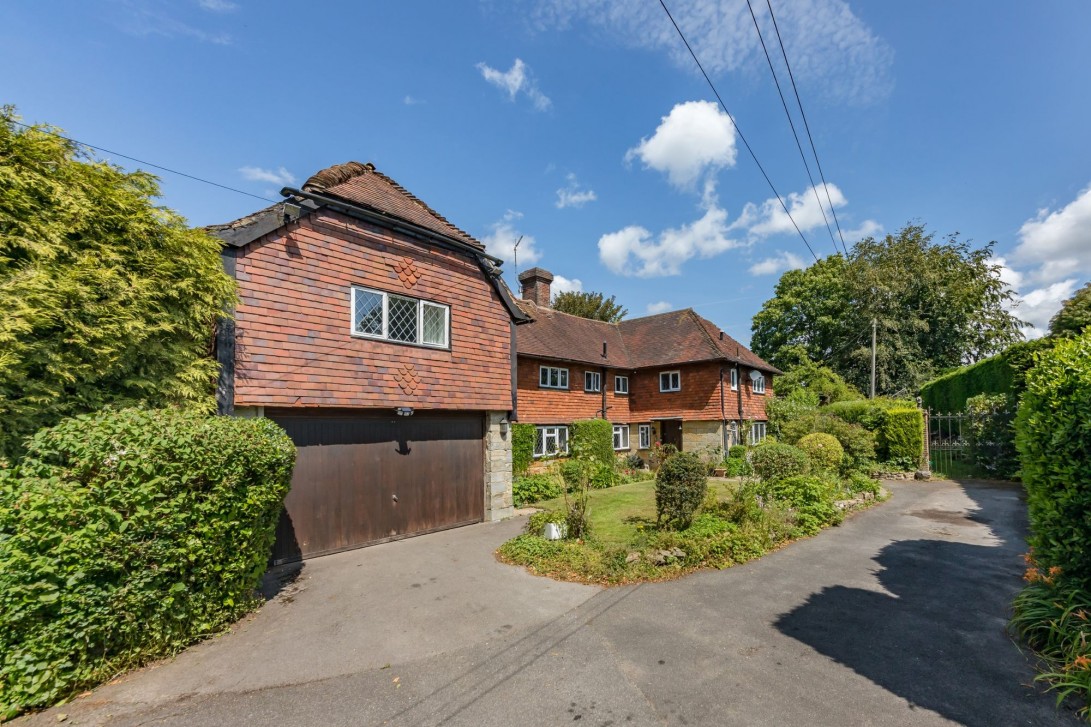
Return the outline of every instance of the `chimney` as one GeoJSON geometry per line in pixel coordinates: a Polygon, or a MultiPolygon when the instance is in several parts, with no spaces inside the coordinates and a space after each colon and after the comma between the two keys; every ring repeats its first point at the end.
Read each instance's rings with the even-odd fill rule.
{"type": "Polygon", "coordinates": [[[548,271],[538,267],[534,267],[519,274],[518,279],[522,287],[522,299],[530,301],[541,307],[550,307],[551,299],[551,292],[550,287],[554,276],[548,271]]]}

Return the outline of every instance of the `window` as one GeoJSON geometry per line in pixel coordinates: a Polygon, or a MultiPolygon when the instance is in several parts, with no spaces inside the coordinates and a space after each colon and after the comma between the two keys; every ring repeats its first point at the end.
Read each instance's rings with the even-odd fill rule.
{"type": "Polygon", "coordinates": [[[615,394],[623,394],[627,395],[629,392],[629,380],[628,376],[615,376],[615,394]]]}
{"type": "Polygon", "coordinates": [[[628,425],[613,425],[613,446],[615,450],[630,450],[630,436],[629,438],[630,429],[628,425]]]}
{"type": "Polygon", "coordinates": [[[762,374],[758,374],[757,378],[752,379],[752,389],[754,393],[763,394],[765,393],[765,378],[762,374]]]}
{"type": "Polygon", "coordinates": [[[585,373],[585,392],[597,392],[601,391],[601,376],[599,372],[587,371],[585,373]]]}
{"type": "Polygon", "coordinates": [[[750,439],[749,445],[756,445],[761,443],[766,437],[766,422],[751,422],[750,439]]]}
{"type": "Polygon", "coordinates": [[[739,371],[738,367],[736,367],[731,369],[730,382],[730,387],[732,391],[738,391],[738,377],[739,371]]]}
{"type": "Polygon", "coordinates": [[[569,374],[568,369],[563,368],[540,366],[540,388],[547,388],[568,389],[569,384],[568,379],[569,374]]]}
{"type": "Polygon", "coordinates": [[[351,290],[352,334],[356,335],[432,347],[447,348],[449,344],[450,310],[449,306],[384,292],[353,286],[351,290]]]}
{"type": "Polygon", "coordinates": [[[534,457],[541,457],[568,453],[568,428],[564,426],[538,426],[536,430],[536,435],[534,457]]]}
{"type": "Polygon", "coordinates": [[[660,392],[671,392],[680,391],[680,371],[660,372],[660,392]]]}
{"type": "Polygon", "coordinates": [[[642,424],[638,426],[639,448],[642,449],[651,449],[652,433],[652,427],[648,424],[642,424]]]}

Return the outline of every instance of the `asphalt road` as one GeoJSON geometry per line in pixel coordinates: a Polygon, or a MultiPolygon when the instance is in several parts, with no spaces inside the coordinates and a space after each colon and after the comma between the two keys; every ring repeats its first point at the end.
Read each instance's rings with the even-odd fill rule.
{"type": "Polygon", "coordinates": [[[603,590],[548,581],[492,561],[487,553],[519,528],[520,522],[478,526],[320,559],[307,566],[303,578],[236,630],[157,668],[142,670],[81,700],[21,721],[27,724],[54,724],[62,712],[68,724],[151,725],[546,725],[969,725],[976,727],[1081,724],[1069,710],[1056,711],[1052,697],[1033,688],[1033,667],[1004,631],[1010,600],[1020,587],[1026,511],[1014,486],[938,483],[891,483],[892,500],[818,536],[741,567],[703,572],[669,583],[603,590]]]}

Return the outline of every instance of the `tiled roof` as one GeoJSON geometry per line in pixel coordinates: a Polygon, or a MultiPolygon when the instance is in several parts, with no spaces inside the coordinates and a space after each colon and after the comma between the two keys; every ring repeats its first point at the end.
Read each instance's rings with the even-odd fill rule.
{"type": "Polygon", "coordinates": [[[315,174],[304,183],[303,190],[340,198],[350,202],[408,222],[484,250],[483,244],[445,218],[388,176],[380,172],[370,163],[349,162],[332,166],[315,174]]]}
{"type": "Polygon", "coordinates": [[[585,319],[538,306],[526,300],[520,300],[517,305],[535,321],[517,328],[517,352],[522,355],[598,364],[611,367],[635,369],[639,368],[668,366],[701,361],[726,360],[775,374],[782,373],[691,309],[627,320],[614,324],[585,319]],[[607,344],[607,358],[601,357],[604,340],[607,344]]]}

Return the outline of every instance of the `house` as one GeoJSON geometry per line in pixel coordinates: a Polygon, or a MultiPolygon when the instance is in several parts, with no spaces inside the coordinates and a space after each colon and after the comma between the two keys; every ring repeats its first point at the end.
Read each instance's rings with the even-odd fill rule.
{"type": "Polygon", "coordinates": [[[672,444],[685,452],[727,448],[741,441],[760,442],[766,435],[765,403],[773,394],[773,376],[782,373],[691,309],[609,323],[589,320],[550,309],[552,274],[538,267],[521,272],[522,299],[518,304],[534,322],[516,328],[518,421],[536,425],[535,457],[567,452],[568,425],[579,419],[603,417],[613,423],[614,448],[619,454],[635,452],[646,459],[654,443],[672,444]]]}
{"type": "Polygon", "coordinates": [[[275,546],[274,564],[511,514],[511,455],[508,421],[514,406],[513,342],[515,325],[530,319],[516,304],[500,277],[499,260],[486,255],[483,245],[370,164],[351,162],[320,170],[299,189],[282,190],[288,199],[228,224],[208,228],[222,239],[225,269],[238,281],[238,302],[233,318],[217,332],[217,354],[221,367],[218,396],[221,413],[269,418],[283,426],[298,448],[297,462],[275,546]]]}

